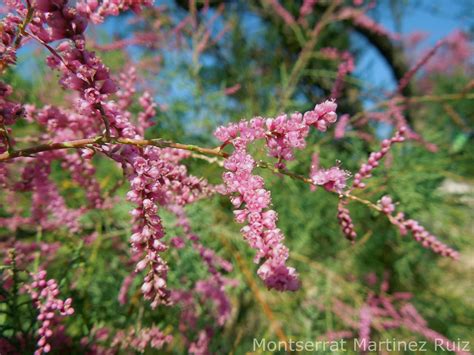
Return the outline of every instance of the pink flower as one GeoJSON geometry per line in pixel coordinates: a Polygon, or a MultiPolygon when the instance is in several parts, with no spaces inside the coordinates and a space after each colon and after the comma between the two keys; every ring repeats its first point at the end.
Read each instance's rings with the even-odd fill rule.
{"type": "Polygon", "coordinates": [[[35,355],[50,352],[51,346],[47,340],[53,336],[52,323],[58,316],[68,316],[73,314],[75,310],[71,307],[72,301],[71,297],[63,301],[57,298],[59,291],[56,281],[52,279],[46,281],[46,273],[43,269],[33,276],[33,282],[27,286],[27,290],[30,294],[34,302],[36,307],[39,311],[38,319],[41,325],[38,331],[39,339],[37,343],[37,350],[35,351],[35,355]]]}
{"type": "Polygon", "coordinates": [[[388,153],[394,143],[402,142],[405,140],[404,133],[408,130],[404,125],[397,130],[392,138],[383,140],[382,143],[382,147],[380,151],[371,153],[367,163],[362,164],[358,172],[354,176],[353,184],[353,188],[363,189],[366,184],[361,181],[371,176],[372,170],[376,168],[379,164],[380,160],[388,153]]]}
{"type": "Polygon", "coordinates": [[[315,185],[323,186],[327,191],[333,191],[338,193],[342,193],[346,186],[346,182],[348,177],[350,176],[349,172],[342,170],[337,165],[329,169],[320,169],[311,173],[310,177],[315,185]]]}
{"type": "Polygon", "coordinates": [[[337,217],[340,225],[345,236],[349,241],[354,242],[357,236],[349,211],[345,206],[345,203],[341,200],[338,205],[338,210],[337,217]]]}
{"type": "Polygon", "coordinates": [[[84,98],[91,104],[95,104],[100,102],[100,98],[101,96],[99,91],[94,88],[89,88],[84,91],[84,98]]]}
{"type": "Polygon", "coordinates": [[[391,214],[395,211],[395,207],[392,200],[390,196],[386,195],[387,196],[384,196],[380,199],[379,204],[381,206],[383,213],[387,214],[391,214]]]}

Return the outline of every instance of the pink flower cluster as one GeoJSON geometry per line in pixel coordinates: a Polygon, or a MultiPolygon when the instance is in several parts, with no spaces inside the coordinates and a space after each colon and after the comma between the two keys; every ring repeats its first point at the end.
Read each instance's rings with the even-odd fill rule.
{"type": "Polygon", "coordinates": [[[345,206],[345,201],[341,200],[340,200],[338,205],[337,214],[337,218],[342,229],[342,231],[344,235],[349,241],[354,242],[357,236],[349,211],[345,206]]]}
{"type": "Polygon", "coordinates": [[[33,5],[36,10],[36,14],[30,26],[33,33],[42,41],[48,43],[53,41],[66,39],[71,40],[62,42],[58,45],[56,50],[49,46],[52,53],[46,63],[52,68],[60,69],[62,73],[61,84],[65,87],[79,92],[82,99],[83,113],[100,116],[100,103],[104,101],[108,95],[116,91],[116,85],[110,77],[108,69],[94,53],[86,50],[84,33],[88,23],[88,19],[82,15],[73,7],[67,6],[68,0],[36,0],[33,5]]]}
{"type": "Polygon", "coordinates": [[[268,287],[283,291],[289,290],[294,291],[299,288],[299,283],[295,269],[285,265],[289,255],[288,250],[282,243],[284,237],[280,230],[276,227],[277,213],[269,208],[271,200],[270,192],[264,189],[264,182],[262,178],[252,174],[255,164],[253,159],[244,148],[238,148],[224,163],[224,167],[229,171],[224,174],[223,178],[227,188],[227,193],[235,195],[230,198],[234,207],[238,208],[245,203],[245,207],[234,211],[236,221],[243,224],[246,220],[249,224],[240,230],[251,247],[257,250],[255,260],[257,264],[263,257],[265,261],[258,270],[258,274],[268,287]]]}
{"type": "MultiPolygon", "coordinates": [[[[84,100],[89,104],[90,109],[94,112],[94,106],[107,98],[109,94],[114,93],[117,89],[116,85],[110,77],[108,69],[94,53],[84,50],[80,47],[74,46],[67,42],[63,42],[58,48],[58,53],[60,53],[65,63],[59,61],[55,62],[49,61],[48,63],[52,68],[57,67],[61,68],[63,75],[60,83],[65,87],[79,92],[84,100]]],[[[49,57],[52,59],[56,57],[49,57]]]]}
{"type": "Polygon", "coordinates": [[[341,169],[339,166],[335,166],[328,169],[319,169],[313,172],[311,172],[310,177],[314,185],[318,185],[323,187],[327,190],[339,193],[342,193],[346,186],[347,179],[350,175],[350,173],[341,169]]]}
{"type": "Polygon", "coordinates": [[[11,86],[0,81],[0,126],[7,125],[12,125],[16,119],[24,115],[24,111],[23,107],[19,103],[13,102],[7,99],[8,96],[12,94],[12,88],[11,86]]]}
{"type": "Polygon", "coordinates": [[[312,156],[312,161],[311,163],[309,176],[312,182],[311,191],[315,191],[317,186],[323,186],[327,191],[336,192],[341,194],[345,188],[347,180],[350,175],[350,173],[339,168],[339,166],[335,166],[328,169],[323,169],[319,167],[319,156],[316,152],[312,156]]]}
{"type": "Polygon", "coordinates": [[[268,155],[278,159],[278,167],[283,169],[284,165],[283,160],[289,161],[294,159],[293,149],[301,149],[305,148],[310,126],[314,127],[320,131],[325,132],[330,124],[336,122],[337,118],[336,110],[337,105],[333,100],[328,100],[320,104],[316,105],[314,109],[303,114],[297,112],[290,115],[281,115],[275,118],[268,118],[256,117],[249,121],[244,121],[226,126],[218,127],[215,133],[216,138],[225,144],[231,143],[235,146],[245,146],[256,140],[265,139],[268,155]]]}
{"type": "Polygon", "coordinates": [[[83,35],[87,27],[87,19],[77,13],[77,11],[72,7],[67,6],[68,0],[35,0],[32,5],[36,12],[35,16],[30,25],[32,32],[38,36],[38,38],[47,43],[67,38],[77,41],[83,45],[83,35]]]}
{"type": "MultiPolygon", "coordinates": [[[[233,144],[235,151],[224,161],[224,167],[227,171],[223,176],[226,187],[226,193],[232,196],[231,201],[236,209],[234,213],[238,223],[248,223],[241,231],[249,245],[257,251],[255,262],[259,263],[261,259],[265,260],[258,270],[258,274],[268,287],[283,291],[288,290],[293,291],[300,287],[296,272],[293,268],[285,266],[289,255],[288,250],[282,243],[284,236],[276,226],[278,216],[276,212],[270,208],[271,199],[270,192],[264,188],[264,182],[262,178],[252,173],[256,165],[255,159],[247,152],[247,145],[259,139],[265,139],[269,155],[278,159],[277,167],[284,168],[283,160],[293,160],[293,149],[302,149],[307,144],[305,140],[309,133],[309,127],[313,126],[324,132],[329,124],[335,122],[337,118],[335,111],[337,105],[332,101],[327,101],[315,106],[314,110],[306,112],[305,114],[297,113],[266,119],[260,117],[218,128],[215,133],[216,137],[225,144],[233,144]]],[[[340,174],[337,183],[339,188],[340,174]]],[[[331,173],[330,179],[335,175],[331,173]]],[[[329,188],[330,182],[326,181],[329,188]]]]}
{"type": "Polygon", "coordinates": [[[382,211],[383,213],[391,215],[395,210],[395,205],[394,205],[391,197],[387,195],[385,195],[380,199],[379,204],[382,209],[382,211]]]}
{"type": "Polygon", "coordinates": [[[89,0],[78,0],[76,7],[80,14],[90,19],[93,23],[98,24],[103,22],[105,17],[110,16],[118,16],[119,13],[130,9],[136,12],[140,12],[143,5],[144,6],[152,6],[155,0],[109,0],[105,1],[89,0]]]}
{"type": "Polygon", "coordinates": [[[38,333],[40,337],[37,344],[38,347],[34,354],[37,355],[50,352],[52,346],[48,343],[48,339],[53,335],[52,327],[57,319],[58,315],[63,316],[68,316],[73,314],[75,310],[71,307],[72,301],[71,297],[63,301],[58,299],[59,291],[56,281],[53,279],[46,281],[46,272],[42,270],[33,276],[33,282],[27,288],[34,302],[36,307],[39,311],[38,319],[41,323],[38,333]]]}
{"type": "Polygon", "coordinates": [[[160,255],[162,252],[166,251],[168,247],[161,240],[164,236],[164,230],[160,218],[157,214],[158,209],[157,204],[162,197],[158,182],[163,176],[159,166],[160,161],[150,160],[147,154],[148,151],[153,157],[154,153],[150,147],[143,155],[137,155],[133,162],[134,174],[130,176],[131,186],[132,190],[127,195],[127,199],[138,205],[131,213],[134,218],[134,233],[131,237],[132,250],[134,254],[139,255],[145,254],[144,258],[139,261],[136,267],[136,272],[141,271],[148,267],[149,271],[145,277],[144,282],[141,289],[144,295],[145,299],[151,300],[151,305],[153,309],[160,304],[170,304],[169,297],[169,291],[166,285],[168,268],[167,264],[160,255]]]}
{"type": "Polygon", "coordinates": [[[17,4],[17,6],[11,6],[14,4],[8,3],[6,4],[10,11],[0,22],[1,33],[0,40],[0,73],[5,68],[16,63],[16,59],[17,43],[16,43],[19,29],[26,11],[23,4],[17,4]],[[17,14],[13,13],[12,9],[17,12],[17,14]]]}
{"type": "Polygon", "coordinates": [[[418,221],[411,219],[406,220],[403,212],[399,212],[395,217],[391,215],[395,211],[395,207],[390,196],[383,196],[379,202],[382,212],[389,216],[390,221],[399,228],[401,234],[405,235],[408,231],[412,232],[413,238],[425,248],[430,249],[437,254],[455,259],[455,260],[459,258],[459,253],[450,247],[440,241],[433,235],[420,225],[418,221]]]}
{"type": "Polygon", "coordinates": [[[122,153],[123,157],[131,166],[132,172],[128,177],[131,183],[131,190],[127,195],[127,199],[138,206],[131,213],[134,219],[134,233],[131,237],[132,248],[133,254],[137,257],[144,254],[143,258],[137,263],[136,272],[149,268],[142,287],[142,291],[146,299],[150,300],[153,308],[161,304],[170,304],[169,291],[166,284],[168,268],[167,264],[160,255],[169,248],[162,240],[164,236],[164,230],[160,218],[157,214],[159,205],[165,206],[171,204],[177,204],[182,205],[194,202],[197,199],[210,193],[206,181],[187,175],[186,167],[178,164],[179,160],[188,155],[176,151],[148,146],[141,150],[134,147],[128,147],[122,153]]]}
{"type": "Polygon", "coordinates": [[[392,138],[383,140],[382,143],[382,148],[380,151],[371,153],[369,157],[368,162],[361,165],[360,169],[354,176],[353,184],[353,188],[357,188],[362,189],[365,187],[365,183],[362,182],[362,180],[370,177],[373,169],[377,167],[381,159],[387,154],[394,143],[403,142],[404,138],[403,136],[406,131],[406,127],[402,126],[397,130],[392,138]]]}
{"type": "Polygon", "coordinates": [[[438,240],[435,236],[430,233],[422,226],[415,220],[410,219],[406,221],[405,220],[404,225],[406,229],[412,232],[414,239],[418,242],[424,247],[433,250],[435,253],[455,259],[459,259],[459,253],[438,240]]]}

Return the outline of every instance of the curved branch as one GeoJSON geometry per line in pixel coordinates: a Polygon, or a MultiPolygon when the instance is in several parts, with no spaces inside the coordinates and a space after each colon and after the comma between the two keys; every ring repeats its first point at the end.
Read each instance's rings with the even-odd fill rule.
{"type": "Polygon", "coordinates": [[[222,151],[221,147],[211,148],[206,148],[198,146],[178,143],[162,140],[164,139],[135,139],[111,137],[105,141],[103,136],[99,136],[94,138],[83,139],[61,142],[52,143],[47,143],[28,148],[6,152],[0,154],[0,161],[5,161],[21,157],[28,157],[34,154],[49,151],[67,149],[77,149],[91,147],[91,149],[94,145],[115,144],[121,144],[132,145],[141,147],[148,146],[154,146],[162,148],[172,148],[184,150],[212,156],[222,157],[227,158],[228,154],[222,151]]]}

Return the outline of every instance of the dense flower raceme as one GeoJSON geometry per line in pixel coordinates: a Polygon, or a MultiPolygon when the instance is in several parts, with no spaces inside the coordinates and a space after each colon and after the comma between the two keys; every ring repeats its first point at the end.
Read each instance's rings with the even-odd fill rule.
{"type": "MultiPolygon", "coordinates": [[[[388,216],[391,223],[398,227],[402,235],[407,234],[407,231],[411,231],[415,240],[420,243],[423,247],[430,249],[438,254],[456,259],[459,257],[458,252],[441,242],[416,221],[411,219],[406,220],[403,213],[399,212],[396,216],[391,216],[395,210],[395,206],[390,196],[383,196],[379,202],[380,211],[388,216]]],[[[390,150],[393,144],[404,141],[404,135],[407,130],[405,126],[401,126],[395,133],[392,138],[383,140],[380,151],[371,153],[367,162],[362,164],[358,172],[354,175],[354,179],[351,188],[347,191],[351,192],[355,189],[364,189],[366,185],[363,181],[371,176],[373,170],[379,165],[381,160],[390,150]]],[[[348,240],[354,242],[357,236],[347,205],[348,201],[343,197],[339,200],[337,217],[343,233],[348,240]]],[[[338,178],[339,176],[341,189],[337,192],[341,193],[345,185],[343,182],[344,173],[336,167],[330,169],[338,169],[334,171],[335,177],[329,181],[333,189],[338,186],[338,178]]],[[[316,182],[314,176],[318,176],[312,171],[313,181],[316,182]]]]}
{"type": "MultiPolygon", "coordinates": [[[[284,167],[283,160],[290,160],[294,158],[293,149],[303,149],[306,144],[305,140],[309,133],[309,127],[313,126],[324,132],[330,124],[335,122],[337,118],[335,111],[337,106],[333,101],[326,101],[304,114],[296,113],[289,116],[283,115],[273,118],[265,119],[260,117],[216,129],[215,135],[224,144],[230,144],[234,145],[234,151],[224,163],[224,167],[227,171],[223,176],[226,187],[226,193],[231,195],[231,202],[237,208],[234,212],[236,219],[239,223],[249,223],[241,229],[244,237],[251,247],[258,250],[254,260],[258,264],[262,258],[263,263],[258,270],[258,274],[268,287],[283,291],[287,290],[294,291],[300,286],[295,269],[285,265],[288,258],[288,249],[281,243],[284,237],[282,233],[276,226],[278,216],[276,212],[269,208],[271,201],[270,192],[265,189],[263,179],[251,173],[256,166],[256,162],[248,152],[248,144],[260,139],[265,139],[268,155],[278,159],[277,167],[284,167]],[[237,209],[243,205],[243,209],[237,209]]],[[[325,179],[324,184],[332,183],[325,179]]]]}
{"type": "MultiPolygon", "coordinates": [[[[382,158],[387,154],[394,143],[405,141],[403,135],[407,129],[403,126],[398,130],[397,130],[392,138],[383,140],[381,146],[382,146],[380,151],[371,153],[367,162],[362,164],[358,172],[354,176],[353,182],[349,192],[355,189],[363,189],[365,186],[364,180],[370,177],[372,172],[379,164],[382,158]]],[[[344,235],[349,241],[354,242],[357,236],[348,207],[347,206],[348,202],[342,197],[338,204],[337,217],[342,231],[344,235]]],[[[338,188],[337,192],[341,193],[345,186],[345,181],[347,177],[347,173],[335,167],[330,175],[330,170],[324,176],[333,188],[338,188]],[[332,175],[332,180],[328,178],[332,175]]]]}
{"type": "Polygon", "coordinates": [[[6,125],[4,126],[12,125],[16,119],[22,116],[24,112],[21,104],[8,100],[8,96],[12,94],[12,87],[4,82],[0,82],[0,126],[6,125]]]}
{"type": "Polygon", "coordinates": [[[338,120],[335,111],[338,105],[333,101],[328,100],[318,105],[312,110],[305,113],[304,115],[300,113],[293,113],[290,117],[283,115],[273,118],[266,119],[261,117],[257,117],[249,121],[242,121],[238,123],[220,127],[216,130],[215,135],[218,140],[225,144],[231,144],[238,148],[240,147],[244,149],[250,143],[260,139],[265,139],[268,156],[278,158],[278,167],[284,167],[284,160],[288,161],[294,159],[293,150],[305,148],[306,144],[305,140],[309,133],[309,128],[312,126],[322,132],[326,131],[328,126],[338,120]]]}
{"type": "Polygon", "coordinates": [[[346,206],[346,201],[341,199],[338,204],[337,214],[337,218],[341,227],[342,231],[344,235],[349,241],[354,242],[357,236],[349,211],[346,206]]]}
{"type": "Polygon", "coordinates": [[[97,24],[103,22],[105,17],[110,16],[117,16],[121,12],[130,9],[136,12],[140,12],[143,7],[151,6],[154,2],[154,0],[110,0],[101,2],[94,0],[81,0],[77,2],[76,7],[79,13],[89,18],[92,22],[97,24]]]}
{"type": "Polygon", "coordinates": [[[403,212],[398,212],[396,216],[391,216],[395,210],[395,206],[390,196],[387,195],[380,198],[379,205],[384,213],[391,217],[390,221],[399,228],[401,234],[405,236],[409,230],[412,234],[414,239],[424,247],[433,251],[438,254],[455,259],[459,259],[459,253],[438,240],[439,239],[429,232],[415,220],[411,219],[405,219],[403,212]]]}
{"type": "MultiPolygon", "coordinates": [[[[166,205],[166,209],[173,213],[177,219],[176,226],[182,229],[184,236],[171,238],[171,246],[177,249],[185,248],[186,243],[190,243],[199,254],[211,277],[196,282],[193,290],[177,289],[170,290],[171,303],[180,309],[180,317],[179,328],[187,344],[190,353],[208,353],[209,340],[213,333],[212,328],[199,329],[199,324],[198,320],[202,317],[197,310],[204,304],[210,303],[213,321],[218,327],[222,327],[229,318],[231,310],[231,302],[224,288],[235,286],[235,280],[230,280],[222,275],[222,271],[228,272],[232,271],[232,264],[221,258],[212,250],[204,246],[197,235],[192,232],[190,223],[187,217],[183,206],[178,204],[166,205]],[[192,338],[197,331],[200,335],[196,340],[192,338]]],[[[125,278],[119,296],[121,303],[126,303],[126,294],[136,275],[135,272],[125,278]]]]}
{"type": "Polygon", "coordinates": [[[46,273],[43,269],[33,276],[33,281],[27,288],[34,302],[36,307],[39,311],[38,319],[41,325],[38,331],[39,338],[35,355],[47,353],[51,350],[51,346],[48,342],[48,340],[53,334],[53,327],[57,321],[59,316],[68,316],[73,314],[74,310],[71,306],[72,300],[69,298],[64,301],[58,298],[59,292],[58,285],[54,279],[46,280],[46,273]]]}
{"type": "Polygon", "coordinates": [[[18,48],[21,44],[21,37],[19,37],[19,30],[25,16],[26,16],[27,12],[22,2],[12,1],[6,1],[4,7],[5,5],[7,15],[0,20],[1,35],[0,38],[0,72],[4,70],[7,67],[16,63],[16,53],[18,48]]]}
{"type": "MultiPolygon", "coordinates": [[[[40,40],[46,43],[58,40],[63,40],[53,51],[47,62],[50,67],[59,69],[62,74],[60,82],[66,88],[80,92],[82,112],[93,116],[100,117],[105,114],[103,106],[110,94],[116,92],[117,88],[109,73],[108,69],[96,55],[85,48],[85,39],[84,34],[89,18],[73,7],[69,6],[67,0],[54,1],[50,0],[36,0],[33,5],[36,12],[30,26],[32,32],[40,40]]],[[[139,8],[141,4],[137,3],[129,3],[124,1],[109,2],[107,7],[104,2],[101,12],[92,17],[97,20],[104,15],[117,15],[119,10],[125,10],[131,7],[135,9],[139,8]]],[[[96,11],[98,6],[97,2],[79,2],[78,7],[83,10],[87,7],[96,11]]],[[[151,4],[151,1],[144,4],[151,4]]]]}
{"type": "Polygon", "coordinates": [[[371,153],[367,162],[367,163],[362,164],[358,172],[354,176],[353,184],[353,188],[357,188],[362,189],[365,187],[365,183],[361,181],[370,177],[373,170],[380,164],[380,160],[388,153],[394,143],[403,142],[404,138],[403,136],[406,131],[406,127],[402,126],[397,130],[392,138],[383,140],[381,146],[381,151],[371,153]]]}
{"type": "MultiPolygon", "coordinates": [[[[37,40],[51,52],[46,64],[62,73],[60,83],[73,94],[71,107],[21,105],[10,100],[12,88],[0,83],[0,155],[17,146],[9,127],[22,117],[41,128],[42,132],[37,138],[27,137],[34,143],[49,142],[45,144],[95,137],[100,139],[79,149],[43,151],[20,159],[17,166],[0,163],[0,185],[5,188],[6,205],[1,208],[10,216],[0,218],[0,226],[15,231],[21,227],[34,228],[47,232],[67,227],[69,234],[78,234],[82,229],[78,219],[91,209],[104,209],[112,205],[100,188],[91,159],[95,153],[114,159],[122,168],[132,187],[126,198],[137,206],[132,211],[133,220],[132,253],[130,260],[136,267],[124,281],[119,297],[124,304],[134,278],[142,271],[146,272],[141,290],[154,309],[160,304],[176,304],[181,310],[179,327],[190,353],[207,353],[216,328],[223,327],[230,317],[230,301],[225,289],[236,284],[222,275],[231,270],[231,265],[206,246],[192,232],[183,207],[218,190],[202,179],[189,175],[182,161],[191,154],[174,149],[137,145],[118,145],[116,138],[142,139],[156,114],[156,104],[151,93],[146,91],[137,99],[142,111],[136,117],[130,112],[135,99],[137,74],[133,67],[114,77],[96,54],[86,49],[85,31],[89,21],[101,24],[106,16],[113,16],[128,9],[139,12],[142,7],[151,5],[152,1],[109,0],[103,1],[32,0],[26,8],[19,0],[6,4],[16,10],[2,19],[0,45],[0,69],[15,63],[17,49],[27,40],[37,40]],[[165,252],[170,248],[180,249],[188,246],[197,251],[209,274],[206,278],[197,281],[189,288],[170,290],[167,283],[168,269],[165,252]],[[85,193],[88,205],[74,209],[68,206],[51,174],[54,162],[59,162],[76,186],[85,193]],[[158,212],[162,208],[174,213],[184,234],[166,241],[163,224],[158,212]],[[13,191],[31,195],[31,210],[27,214],[16,204],[13,191]],[[216,326],[201,325],[202,305],[208,301],[211,308],[206,314],[216,326]],[[98,137],[105,125],[110,136],[98,137]],[[33,10],[31,21],[27,20],[29,10],[33,10]],[[28,32],[21,32],[22,25],[28,26],[28,32]]],[[[268,287],[283,291],[294,291],[300,286],[295,269],[285,265],[290,254],[283,242],[284,236],[277,226],[278,215],[271,207],[271,196],[262,178],[253,172],[260,165],[251,154],[251,145],[258,140],[264,141],[268,156],[275,159],[276,171],[284,172],[285,162],[294,160],[294,150],[305,148],[311,125],[323,133],[337,120],[335,101],[325,101],[304,114],[281,115],[275,118],[256,118],[220,128],[215,132],[223,147],[231,145],[234,149],[229,156],[220,149],[217,155],[224,158],[224,193],[230,196],[236,220],[246,224],[241,230],[247,242],[257,251],[255,261],[260,264],[258,274],[268,287]]],[[[347,207],[349,192],[365,187],[365,182],[394,143],[401,142],[404,136],[421,141],[421,137],[407,128],[401,107],[394,100],[388,103],[390,117],[379,117],[395,124],[398,131],[392,139],[384,140],[380,151],[373,153],[355,176],[352,188],[346,189],[349,174],[338,165],[321,169],[315,157],[308,180],[314,190],[318,185],[341,196],[337,216],[347,238],[353,241],[357,237],[347,207]]],[[[382,313],[381,307],[393,318],[381,324],[387,328],[401,325],[430,339],[435,339],[438,335],[426,327],[426,322],[407,304],[395,312],[386,298],[370,295],[352,329],[329,337],[349,336],[359,330],[361,339],[369,339],[372,325],[382,313]]],[[[70,299],[63,302],[57,298],[59,292],[55,280],[46,281],[46,272],[40,271],[28,289],[40,311],[40,335],[38,353],[47,352],[51,347],[57,315],[68,315],[73,312],[70,299]]],[[[457,258],[457,252],[441,243],[415,220],[407,219],[400,212],[394,216],[395,206],[389,196],[383,196],[375,209],[387,215],[403,234],[411,232],[416,241],[442,255],[457,258]]],[[[158,328],[152,327],[117,332],[111,346],[121,349],[143,351],[148,347],[160,349],[173,339],[158,328]]],[[[26,269],[36,256],[32,252],[40,248],[41,267],[45,268],[60,246],[41,242],[27,245],[16,243],[7,243],[18,251],[17,266],[26,269]]],[[[344,77],[353,70],[353,59],[349,53],[326,50],[322,53],[341,59],[331,97],[339,97],[344,77]]],[[[383,34],[388,34],[357,9],[338,12],[341,19],[351,19],[361,26],[383,34]]],[[[300,23],[276,1],[270,1],[275,11],[292,26],[300,23]]],[[[311,13],[316,1],[304,1],[300,11],[300,20],[311,13]]],[[[347,114],[337,127],[336,138],[342,138],[349,120],[347,114]]],[[[200,52],[208,43],[210,34],[206,33],[200,41],[200,52]]],[[[93,233],[84,239],[86,246],[99,236],[93,233]]],[[[400,85],[404,86],[415,72],[411,71],[400,85]]]]}
{"type": "Polygon", "coordinates": [[[323,187],[329,191],[333,191],[338,193],[342,193],[346,186],[346,182],[350,174],[349,172],[342,170],[339,166],[335,166],[328,169],[319,169],[311,173],[310,177],[314,185],[318,185],[323,187]]]}
{"type": "Polygon", "coordinates": [[[166,284],[168,269],[167,262],[159,255],[167,250],[168,246],[163,241],[164,231],[160,217],[157,215],[158,205],[164,206],[171,203],[185,205],[209,193],[206,182],[186,174],[186,168],[182,165],[176,164],[188,153],[180,153],[175,150],[163,149],[152,147],[141,149],[134,147],[124,147],[122,154],[124,159],[131,166],[132,171],[129,177],[132,189],[127,195],[127,199],[138,205],[132,212],[134,220],[134,233],[131,238],[132,248],[135,255],[145,255],[137,264],[136,271],[142,271],[147,267],[148,271],[142,286],[142,291],[146,299],[150,300],[153,308],[161,304],[171,304],[169,297],[170,293],[166,284]]]}

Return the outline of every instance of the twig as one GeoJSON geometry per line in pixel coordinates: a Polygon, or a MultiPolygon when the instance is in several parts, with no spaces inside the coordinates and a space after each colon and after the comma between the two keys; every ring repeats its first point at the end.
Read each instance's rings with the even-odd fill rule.
{"type": "Polygon", "coordinates": [[[162,148],[171,148],[180,149],[207,155],[226,158],[229,155],[221,150],[220,147],[212,148],[206,148],[198,146],[167,141],[160,139],[135,139],[111,137],[105,141],[103,136],[99,136],[97,137],[61,142],[54,142],[42,144],[24,149],[7,152],[0,154],[0,161],[5,161],[20,157],[28,157],[34,154],[49,151],[65,149],[77,149],[84,148],[95,145],[103,145],[109,143],[114,144],[123,144],[132,145],[140,147],[149,146],[156,146],[162,148]]]}
{"type": "MultiPolygon", "coordinates": [[[[94,138],[85,139],[55,143],[48,143],[20,150],[12,151],[8,151],[0,154],[0,161],[5,161],[21,157],[28,157],[34,154],[49,151],[64,149],[76,149],[90,147],[94,145],[115,144],[122,144],[133,145],[138,147],[153,146],[161,148],[172,148],[194,152],[193,157],[208,161],[210,163],[223,164],[219,159],[208,158],[208,156],[219,158],[226,158],[230,155],[222,150],[222,147],[208,148],[187,144],[178,143],[159,139],[137,139],[110,137],[108,141],[104,141],[104,137],[100,136],[94,138]]],[[[286,169],[280,169],[267,162],[261,160],[257,162],[257,166],[271,171],[276,174],[281,174],[314,186],[313,181],[308,177],[294,173],[286,169]]],[[[365,200],[347,192],[338,196],[341,198],[346,198],[364,204],[370,208],[379,212],[383,212],[380,207],[368,200],[365,200]]],[[[396,222],[393,216],[387,215],[391,223],[396,222]]]]}

